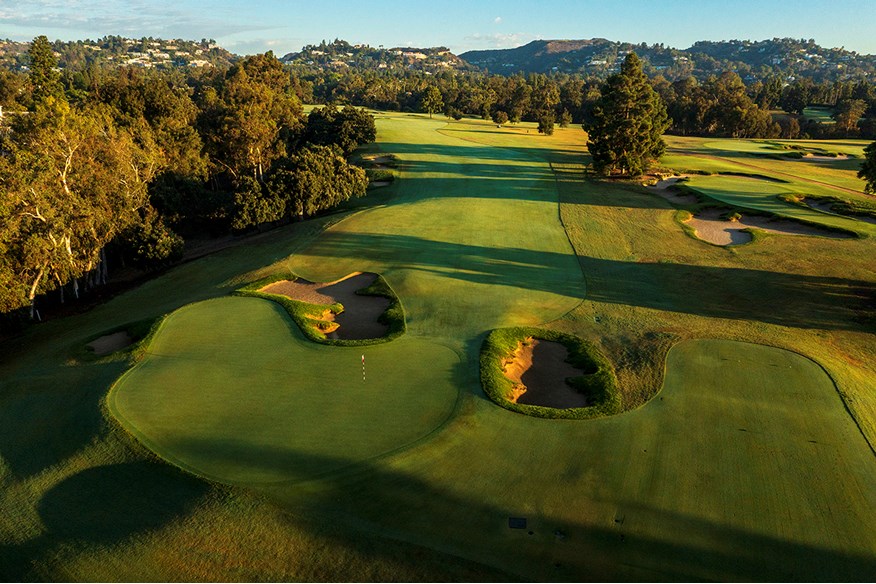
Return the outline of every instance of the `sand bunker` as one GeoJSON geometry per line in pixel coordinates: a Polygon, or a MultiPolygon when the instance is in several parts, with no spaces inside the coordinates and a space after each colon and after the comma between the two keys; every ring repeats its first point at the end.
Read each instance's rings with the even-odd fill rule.
{"type": "Polygon", "coordinates": [[[756,228],[771,233],[789,235],[816,236],[835,238],[850,238],[852,235],[790,220],[757,216],[745,216],[735,221],[729,221],[721,217],[726,211],[715,209],[708,209],[699,213],[687,222],[695,230],[698,237],[713,244],[722,245],[738,245],[752,241],[752,234],[744,230],[748,228],[756,228]]]}
{"type": "Polygon", "coordinates": [[[387,333],[388,327],[378,322],[378,318],[384,313],[391,303],[389,299],[381,296],[373,296],[357,295],[356,291],[370,286],[377,279],[377,274],[356,272],[337,281],[329,283],[315,283],[302,279],[291,281],[285,280],[271,284],[260,290],[267,293],[284,295],[293,299],[315,304],[328,304],[341,303],[344,307],[344,312],[336,315],[328,310],[323,316],[323,320],[333,321],[337,324],[336,328],[329,326],[328,338],[356,340],[382,337],[387,333]]]}
{"type": "Polygon", "coordinates": [[[132,338],[125,330],[111,334],[102,336],[85,345],[92,350],[97,355],[101,356],[113,353],[130,345],[134,342],[132,338]]]}
{"type": "Polygon", "coordinates": [[[506,376],[515,383],[517,389],[510,400],[517,403],[563,409],[589,406],[587,396],[578,392],[566,383],[565,378],[583,376],[583,371],[566,362],[568,351],[561,343],[530,338],[526,343],[520,343],[517,350],[508,360],[503,368],[506,376]]]}
{"type": "Polygon", "coordinates": [[[697,203],[698,199],[695,195],[679,192],[673,188],[680,181],[686,178],[686,176],[676,176],[660,180],[656,184],[646,187],[672,203],[680,205],[688,205],[697,203]]]}
{"type": "Polygon", "coordinates": [[[808,160],[833,161],[840,160],[844,160],[848,159],[848,155],[843,154],[839,154],[835,156],[820,155],[812,153],[807,153],[802,156],[808,160]]]}

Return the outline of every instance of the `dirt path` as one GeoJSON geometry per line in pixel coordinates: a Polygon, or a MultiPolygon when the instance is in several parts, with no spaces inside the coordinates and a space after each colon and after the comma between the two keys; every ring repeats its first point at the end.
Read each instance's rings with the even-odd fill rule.
{"type": "Polygon", "coordinates": [[[286,280],[274,283],[262,289],[264,292],[284,295],[294,299],[315,304],[333,304],[339,302],[344,306],[344,311],[331,318],[326,315],[326,320],[334,320],[339,326],[335,331],[329,334],[329,338],[347,339],[363,339],[378,338],[386,335],[387,327],[377,321],[390,304],[390,300],[381,296],[368,296],[356,294],[356,291],[369,286],[376,280],[378,274],[356,272],[334,282],[326,283],[316,283],[301,279],[294,281],[286,280]]]}

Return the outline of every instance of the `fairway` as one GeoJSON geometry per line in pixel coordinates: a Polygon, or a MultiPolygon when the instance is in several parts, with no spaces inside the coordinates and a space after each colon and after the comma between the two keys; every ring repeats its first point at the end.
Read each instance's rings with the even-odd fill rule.
{"type": "Polygon", "coordinates": [[[481,120],[446,121],[413,114],[377,113],[378,140],[364,155],[394,155],[396,179],[340,213],[269,231],[235,248],[183,265],[89,312],[30,332],[16,366],[2,365],[14,396],[0,412],[1,558],[38,556],[41,563],[15,571],[58,580],[352,580],[421,579],[571,581],[596,580],[866,580],[876,573],[876,439],[873,240],[871,224],[783,203],[776,194],[852,189],[848,161],[787,161],[756,157],[762,143],[673,137],[663,166],[748,174],[692,177],[690,184],[720,202],[850,229],[863,237],[845,240],[769,235],[737,248],[713,247],[686,235],[675,220],[677,209],[636,181],[598,181],[585,176],[585,137],[580,128],[561,128],[547,137],[527,123],[501,128],[481,120]],[[599,348],[616,371],[623,413],[589,420],[541,419],[508,411],[491,402],[480,385],[479,347],[493,328],[535,326],[579,337],[599,348]],[[406,333],[387,343],[364,347],[327,346],[308,341],[279,303],[229,293],[262,277],[293,274],[314,282],[331,282],[354,272],[378,272],[398,295],[407,321],[406,333]],[[128,321],[167,315],[148,345],[129,363],[124,353],[86,362],[70,357],[88,341],[128,321]],[[34,454],[26,412],[48,412],[36,425],[59,425],[57,441],[34,454]],[[126,527],[96,540],[82,510],[126,527]],[[106,512],[80,502],[91,492],[113,501],[106,512]],[[510,529],[509,518],[526,518],[526,529],[510,529]],[[143,496],[119,499],[113,488],[143,496]],[[154,453],[172,465],[153,464],[154,453]]]}
{"type": "Polygon", "coordinates": [[[756,178],[732,176],[692,176],[686,184],[697,191],[713,199],[735,207],[759,211],[843,230],[869,236],[876,235],[876,225],[860,220],[820,211],[784,202],[778,196],[785,194],[798,194],[799,190],[784,184],[756,178]]]}
{"type": "MultiPolygon", "coordinates": [[[[842,405],[828,376],[814,362],[787,351],[747,343],[705,340],[681,343],[668,355],[666,383],[658,398],[637,411],[587,422],[559,422],[516,415],[486,404],[428,444],[395,459],[375,464],[366,478],[326,481],[320,497],[305,499],[322,513],[358,513],[419,543],[449,542],[468,559],[484,559],[531,579],[559,580],[601,578],[612,580],[745,579],[852,579],[876,569],[876,535],[866,528],[876,517],[876,470],[872,453],[842,405]],[[507,518],[526,517],[532,535],[507,529],[507,518]],[[388,514],[387,501],[403,504],[388,514]],[[523,445],[510,437],[526,437],[523,445]]],[[[292,491],[276,487],[268,492],[297,506],[305,502],[292,491]]]]}

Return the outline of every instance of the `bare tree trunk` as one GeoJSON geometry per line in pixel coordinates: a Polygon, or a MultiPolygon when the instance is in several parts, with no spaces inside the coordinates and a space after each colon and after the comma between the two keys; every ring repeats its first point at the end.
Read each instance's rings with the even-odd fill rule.
{"type": "Polygon", "coordinates": [[[39,314],[35,307],[35,302],[36,292],[44,274],[46,266],[44,265],[39,271],[31,286],[28,297],[30,305],[30,319],[34,320],[35,316],[39,320],[39,314]]]}
{"type": "Polygon", "coordinates": [[[100,275],[100,282],[102,285],[106,285],[108,277],[108,270],[106,250],[104,246],[100,252],[100,261],[98,266],[100,275]]]}
{"type": "Polygon", "coordinates": [[[79,288],[78,277],[73,279],[73,287],[74,297],[79,300],[79,288]]]}

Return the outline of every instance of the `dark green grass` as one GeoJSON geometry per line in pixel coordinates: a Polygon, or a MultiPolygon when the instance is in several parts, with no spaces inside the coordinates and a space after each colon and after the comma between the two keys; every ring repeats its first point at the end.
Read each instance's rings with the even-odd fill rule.
{"type": "MultiPolygon", "coordinates": [[[[777,236],[734,250],[714,248],[685,237],[666,202],[637,186],[558,178],[546,163],[582,164],[581,131],[559,129],[553,137],[540,136],[527,124],[505,131],[484,123],[453,124],[457,138],[435,132],[443,124],[415,115],[381,116],[381,139],[399,151],[400,182],[379,191],[386,206],[361,212],[315,239],[298,231],[316,227],[310,221],[180,268],[87,314],[39,326],[4,349],[0,370],[0,569],[5,579],[166,581],[421,580],[867,580],[876,570],[874,458],[845,408],[874,436],[874,329],[867,317],[873,289],[872,239],[837,240],[777,236]],[[538,419],[501,409],[479,391],[478,348],[488,329],[533,324],[592,340],[613,361],[627,413],[585,421],[538,419]],[[366,349],[377,376],[367,398],[338,380],[360,365],[361,349],[310,344],[279,305],[252,298],[228,298],[230,290],[283,268],[324,282],[362,268],[384,274],[405,304],[410,332],[396,341],[366,349]],[[102,414],[105,391],[128,366],[125,354],[88,364],[70,357],[70,348],[109,328],[170,313],[138,366],[119,385],[146,373],[134,392],[114,391],[165,431],[162,439],[142,432],[145,443],[210,475],[252,486],[220,488],[161,464],[102,414]],[[724,340],[682,342],[663,360],[670,343],[690,337],[717,337],[792,348],[795,352],[724,340]],[[508,530],[508,517],[527,517],[528,530],[508,530]]],[[[825,165],[783,161],[807,172],[825,165]]],[[[707,163],[739,169],[734,158],[707,163]]]]}
{"type": "Polygon", "coordinates": [[[622,410],[621,397],[611,364],[593,344],[583,339],[553,330],[528,327],[514,327],[494,330],[484,340],[480,354],[480,366],[481,382],[485,392],[494,402],[511,411],[543,418],[562,419],[586,419],[618,413],[622,410]],[[518,343],[533,338],[561,343],[569,352],[568,362],[582,371],[583,375],[567,380],[577,391],[586,395],[593,404],[587,407],[562,409],[515,403],[509,400],[513,384],[503,373],[503,362],[517,349],[518,343]]]}

